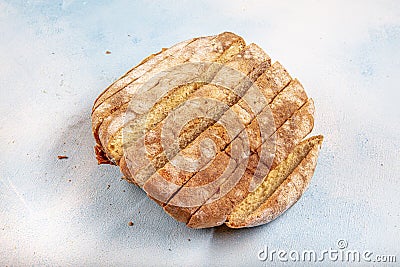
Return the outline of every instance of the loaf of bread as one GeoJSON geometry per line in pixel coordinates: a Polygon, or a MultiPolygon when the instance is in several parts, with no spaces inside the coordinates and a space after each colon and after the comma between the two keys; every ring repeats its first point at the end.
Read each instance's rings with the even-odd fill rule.
{"type": "Polygon", "coordinates": [[[271,63],[271,58],[256,44],[247,44],[241,37],[229,32],[225,32],[215,36],[194,38],[177,44],[148,57],[112,84],[96,99],[92,111],[92,128],[96,142],[95,151],[98,163],[118,165],[126,180],[140,187],[172,217],[192,228],[201,228],[217,226],[223,224],[233,228],[250,227],[266,223],[276,218],[296,202],[307,188],[314,171],[323,136],[316,136],[303,140],[314,127],[314,103],[306,94],[300,82],[292,78],[279,62],[271,63]]]}

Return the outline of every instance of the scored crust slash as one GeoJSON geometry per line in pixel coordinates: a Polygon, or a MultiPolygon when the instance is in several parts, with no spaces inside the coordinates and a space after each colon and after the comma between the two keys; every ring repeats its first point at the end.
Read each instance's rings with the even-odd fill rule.
{"type": "Polygon", "coordinates": [[[224,224],[232,228],[252,227],[270,222],[292,206],[302,195],[310,182],[316,166],[318,155],[323,139],[321,135],[304,139],[312,131],[314,124],[314,102],[307,95],[299,80],[292,78],[280,62],[272,62],[269,56],[256,44],[248,44],[239,36],[229,32],[225,32],[218,35],[195,38],[181,42],[148,57],[113,83],[96,99],[92,111],[92,129],[96,141],[95,152],[99,164],[118,165],[125,179],[141,188],[172,217],[192,228],[206,228],[224,224]]]}

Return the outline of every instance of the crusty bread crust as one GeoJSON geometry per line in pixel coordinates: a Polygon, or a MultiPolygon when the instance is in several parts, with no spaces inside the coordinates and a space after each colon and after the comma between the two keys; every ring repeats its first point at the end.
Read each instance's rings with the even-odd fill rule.
{"type": "Polygon", "coordinates": [[[232,228],[251,227],[270,222],[294,204],[305,191],[314,171],[323,137],[318,136],[302,141],[314,127],[314,101],[308,98],[300,81],[292,78],[278,61],[272,65],[269,56],[255,44],[246,45],[241,37],[228,32],[217,35],[195,38],[182,42],[149,56],[117,80],[98,96],[92,108],[92,129],[96,141],[95,152],[98,163],[118,165],[126,180],[144,189],[150,198],[160,205],[172,217],[192,228],[201,228],[217,226],[224,223],[232,228]],[[143,85],[160,72],[187,63],[201,63],[206,62],[222,63],[203,68],[194,67],[178,74],[200,73],[211,80],[189,83],[170,88],[168,92],[145,95],[143,99],[158,99],[147,114],[136,113],[134,118],[128,117],[133,97],[143,85]],[[174,123],[168,123],[168,115],[194,99],[213,99],[219,103],[224,103],[223,108],[205,105],[204,110],[213,116],[195,118],[187,123],[180,131],[173,134],[173,139],[179,144],[166,152],[161,141],[165,129],[175,130],[174,123]],[[197,163],[199,167],[192,171],[181,169],[176,163],[177,158],[182,157],[196,161],[203,157],[205,147],[200,146],[204,140],[212,143],[215,155],[197,163]],[[255,89],[249,83],[235,80],[222,66],[230,68],[244,75],[256,85],[255,89]],[[230,135],[223,122],[234,122],[226,119],[229,112],[235,115],[240,123],[230,128],[230,135]],[[272,112],[270,117],[259,116],[264,111],[272,112]],[[261,129],[268,129],[268,135],[260,136],[261,129]],[[237,147],[249,147],[238,154],[237,147]],[[256,94],[254,90],[261,92],[265,99],[256,94]],[[235,88],[235,93],[227,88],[235,88]]]}
{"type": "Polygon", "coordinates": [[[102,92],[96,99],[93,106],[92,113],[100,104],[104,102],[113,95],[117,93],[125,87],[136,79],[136,75],[134,72],[139,68],[146,64],[144,63],[149,63],[148,61],[155,58],[160,57],[158,60],[163,60],[171,54],[169,53],[165,53],[169,49],[169,52],[176,51],[196,40],[198,38],[192,38],[194,39],[187,40],[179,43],[168,49],[166,48],[162,48],[159,52],[152,54],[144,59],[137,65],[131,69],[115,81],[102,92]],[[163,53],[164,53],[163,56],[158,56],[163,53]]]}
{"type": "MultiPolygon", "coordinates": [[[[254,162],[258,163],[260,159],[260,146],[256,153],[249,157],[254,158],[250,163],[246,173],[229,193],[216,201],[209,204],[204,205],[198,209],[191,216],[187,226],[194,228],[201,228],[215,226],[223,224],[228,216],[236,205],[242,201],[249,193],[251,189],[250,185],[253,175],[259,175],[253,172],[255,171],[254,162]]],[[[313,102],[310,98],[306,103],[289,118],[286,121],[282,126],[277,129],[276,134],[276,138],[265,141],[268,142],[273,142],[276,144],[274,156],[274,160],[271,167],[265,166],[261,169],[267,171],[270,169],[274,169],[294,148],[302,139],[310,133],[313,127],[313,121],[314,109],[313,102]]]]}
{"type": "MultiPolygon", "coordinates": [[[[196,38],[180,43],[168,49],[141,63],[125,75],[104,92],[101,98],[97,100],[93,108],[92,115],[92,128],[97,143],[102,147],[107,147],[108,140],[100,140],[98,132],[101,125],[105,119],[110,117],[114,120],[123,121],[122,112],[114,114],[120,109],[126,109],[129,102],[133,95],[144,82],[159,72],[173,66],[186,62],[190,62],[219,61],[223,62],[230,59],[232,53],[235,54],[237,49],[244,47],[244,40],[240,37],[232,33],[226,32],[218,35],[196,38]],[[229,50],[235,45],[235,49],[229,50]]],[[[117,162],[120,160],[119,154],[113,155],[108,151],[107,155],[117,162]]],[[[111,137],[115,132],[106,129],[111,137]]]]}
{"type": "Polygon", "coordinates": [[[315,169],[320,148],[323,140],[323,136],[315,136],[303,141],[303,143],[310,142],[315,142],[315,143],[304,158],[302,159],[300,163],[294,170],[279,186],[270,197],[253,212],[243,220],[235,220],[234,212],[227,217],[226,226],[233,228],[252,227],[267,223],[275,219],[294,204],[301,197],[308,186],[315,169]]]}
{"type": "MultiPolygon", "coordinates": [[[[230,61],[225,64],[230,68],[235,69],[247,75],[251,76],[253,71],[258,74],[255,79],[264,72],[266,68],[270,65],[270,60],[268,56],[257,46],[251,44],[243,49],[243,51],[236,57],[230,61]],[[261,65],[263,66],[263,71],[260,73],[257,67],[261,65]]],[[[157,173],[151,177],[140,178],[143,180],[147,180],[143,187],[146,192],[151,192],[157,194],[158,191],[165,193],[162,187],[161,188],[159,183],[166,183],[164,181],[160,181],[158,173],[163,173],[164,175],[166,169],[171,166],[167,166],[166,168],[162,169],[157,173]],[[162,189],[157,191],[156,188],[162,189]]],[[[210,137],[215,136],[214,129],[211,127],[207,129],[204,129],[202,133],[195,139],[191,145],[191,147],[195,147],[194,143],[198,140],[202,140],[208,136],[210,137]]],[[[182,179],[174,181],[172,180],[168,180],[172,176],[168,175],[163,179],[165,179],[180,186],[187,182],[187,178],[182,179]]],[[[237,103],[241,99],[237,95],[228,106],[232,106],[237,103]]],[[[171,191],[171,195],[175,194],[171,191]]],[[[185,153],[185,148],[182,153],[185,153]]],[[[221,117],[223,114],[223,110],[222,112],[221,117]]],[[[191,149],[190,147],[186,149],[191,149]]],[[[170,165],[172,164],[166,163],[170,165]]]]}
{"type": "MultiPolygon", "coordinates": [[[[260,86],[265,86],[258,88],[263,92],[266,97],[267,102],[271,102],[268,108],[272,108],[272,115],[281,121],[285,120],[292,114],[288,114],[288,110],[291,111],[301,106],[307,97],[301,85],[298,81],[289,82],[291,78],[279,63],[276,63],[266,71],[255,83],[260,86]],[[291,109],[286,108],[286,105],[291,105],[291,109]],[[273,102],[277,101],[280,105],[273,102]]],[[[173,217],[183,222],[188,223],[192,215],[197,212],[189,226],[194,227],[208,227],[213,224],[213,226],[223,223],[223,219],[210,216],[218,214],[225,218],[229,213],[225,213],[221,210],[229,210],[224,203],[228,200],[231,204],[241,200],[238,196],[247,196],[248,185],[245,191],[242,187],[234,193],[224,196],[222,200],[206,206],[213,207],[208,209],[206,213],[200,207],[176,207],[175,205],[169,204],[164,207],[164,210],[173,217]],[[206,219],[196,219],[199,214],[206,216],[210,214],[206,219]],[[232,194],[234,195],[234,201],[232,198],[232,194]],[[218,212],[212,212],[213,209],[218,212]],[[201,225],[204,222],[208,224],[201,225]]],[[[250,137],[250,148],[254,151],[261,146],[261,140],[259,134],[257,119],[253,116],[253,123],[246,122],[242,123],[249,126],[245,129],[250,137]]],[[[200,186],[203,182],[203,176],[196,174],[185,178],[185,187],[193,187],[200,186]]],[[[246,170],[242,180],[249,182],[253,174],[252,170],[246,170]]],[[[216,161],[212,167],[220,169],[224,169],[224,162],[216,161]]],[[[227,143],[222,145],[227,152],[230,156],[230,147],[227,143]]],[[[179,191],[173,198],[183,197],[179,191]]],[[[210,191],[208,198],[211,198],[215,193],[210,191]]],[[[205,136],[200,136],[197,140],[203,140],[205,136]]],[[[262,169],[268,171],[268,166],[262,169]]],[[[247,168],[251,168],[251,161],[247,168]]],[[[214,188],[214,191],[217,192],[218,188],[214,188]]]]}

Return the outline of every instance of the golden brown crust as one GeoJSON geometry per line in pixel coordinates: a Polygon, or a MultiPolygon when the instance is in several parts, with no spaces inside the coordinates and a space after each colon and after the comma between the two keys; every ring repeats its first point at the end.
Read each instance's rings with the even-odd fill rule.
{"type": "MultiPolygon", "coordinates": [[[[274,160],[271,166],[271,169],[275,168],[282,160],[286,158],[289,153],[294,149],[296,145],[302,141],[312,130],[314,126],[314,103],[312,99],[308,99],[306,103],[289,118],[276,132],[275,139],[274,138],[275,146],[275,155],[274,160]]],[[[258,148],[256,153],[260,154],[260,148],[258,148]]]]}
{"type": "MultiPolygon", "coordinates": [[[[252,44],[248,46],[241,52],[240,57],[236,57],[231,61],[226,63],[230,68],[239,70],[246,75],[252,72],[259,72],[256,66],[263,65],[263,71],[257,75],[261,75],[269,64],[270,59],[260,48],[252,44]]],[[[146,192],[158,193],[152,191],[157,189],[156,184],[164,183],[164,181],[159,181],[160,179],[159,173],[163,173],[164,171],[162,167],[157,173],[142,180],[147,180],[143,187],[146,192]]],[[[203,140],[208,136],[216,136],[212,131],[216,130],[211,127],[201,133],[194,141],[195,144],[196,140],[203,140]],[[210,130],[213,133],[209,133],[210,130]]],[[[180,182],[169,181],[170,176],[167,176],[166,179],[170,182],[176,183],[176,184],[181,186],[188,180],[186,178],[180,182]]],[[[229,106],[231,106],[238,102],[241,99],[237,96],[234,98],[232,98],[232,103],[229,103],[229,106]]],[[[164,188],[160,186],[160,191],[164,192],[164,188]]],[[[238,84],[236,82],[233,87],[238,84]]],[[[193,143],[192,147],[196,147],[193,143]]],[[[170,169],[170,166],[165,167],[170,169]]],[[[184,177],[187,177],[186,172],[184,177]]],[[[178,171],[172,171],[175,173],[178,171]]],[[[224,112],[223,110],[221,116],[224,112]]],[[[218,151],[220,151],[220,147],[218,151]]]]}
{"type": "Polygon", "coordinates": [[[123,179],[124,179],[130,183],[132,183],[138,186],[139,186],[138,184],[133,178],[130,172],[124,157],[122,157],[119,163],[120,170],[123,175],[123,179]]]}
{"type": "Polygon", "coordinates": [[[271,110],[276,111],[272,113],[275,124],[275,128],[279,128],[288,118],[306,102],[307,96],[303,87],[300,82],[296,79],[292,80],[287,87],[286,87],[276,96],[271,104],[271,110]]]}
{"type": "MultiPolygon", "coordinates": [[[[230,213],[235,205],[239,203],[247,196],[249,187],[253,177],[254,171],[259,163],[258,155],[254,154],[249,157],[249,161],[246,167],[247,168],[244,174],[231,190],[225,195],[219,198],[217,189],[208,200],[209,202],[211,197],[216,198],[216,200],[212,202],[203,204],[202,206],[192,210],[192,211],[187,218],[186,222],[188,227],[195,228],[204,228],[218,226],[224,223],[227,217],[230,213]]],[[[264,168],[269,169],[265,165],[264,168]]]]}
{"type": "MultiPolygon", "coordinates": [[[[230,61],[225,64],[225,66],[241,71],[245,74],[251,74],[258,77],[270,64],[270,59],[258,46],[251,44],[246,47],[230,61]]],[[[220,86],[210,85],[204,85],[190,96],[190,99],[199,98],[211,98],[224,103],[229,106],[232,106],[232,103],[236,103],[240,97],[233,92],[232,90],[224,88],[220,86]]],[[[160,139],[163,123],[161,123],[154,128],[156,129],[150,130],[150,135],[153,140],[152,144],[148,141],[147,145],[151,145],[154,150],[159,152],[148,156],[152,159],[156,158],[162,151],[160,139]]],[[[214,121],[210,124],[205,124],[203,125],[197,124],[195,129],[190,133],[183,132],[182,134],[187,140],[181,148],[183,149],[197,137],[194,133],[204,131],[212,125],[216,123],[214,121]]],[[[242,115],[246,113],[243,109],[246,109],[246,105],[242,103],[242,106],[236,105],[234,109],[242,115]]],[[[216,113],[215,117],[215,121],[221,116],[216,113]]]]}
{"type": "Polygon", "coordinates": [[[99,127],[104,120],[122,107],[125,107],[130,100],[134,92],[149,78],[161,71],[172,66],[189,61],[193,62],[212,61],[223,61],[231,57],[230,53],[237,53],[234,51],[230,51],[231,46],[235,45],[239,49],[244,45],[244,40],[240,37],[228,32],[226,32],[219,35],[197,38],[180,43],[172,47],[154,58],[146,60],[143,64],[136,67],[114,83],[103,95],[104,100],[99,99],[92,112],[92,129],[98,144],[102,144],[98,140],[97,136],[99,127]],[[137,67],[141,67],[144,69],[139,71],[137,67]]]}
{"type": "MultiPolygon", "coordinates": [[[[235,206],[248,195],[250,186],[251,179],[254,174],[254,163],[248,165],[246,174],[231,191],[220,199],[210,204],[204,205],[191,216],[188,226],[194,228],[201,228],[214,226],[222,224],[235,206]]],[[[305,136],[309,134],[313,127],[313,119],[314,109],[313,102],[310,98],[306,103],[289,118],[286,121],[282,126],[277,129],[276,134],[276,139],[271,139],[265,142],[274,142],[276,146],[274,156],[274,160],[271,167],[273,169],[284,159],[305,136]]],[[[258,162],[260,158],[258,154],[254,154],[249,158],[253,157],[253,161],[258,162]]],[[[261,168],[267,173],[270,168],[264,165],[261,168]]],[[[260,150],[257,151],[260,155],[260,150]]]]}
{"type": "Polygon", "coordinates": [[[300,163],[294,170],[279,186],[267,200],[263,203],[253,212],[243,220],[235,220],[232,214],[228,216],[226,224],[229,227],[233,228],[252,227],[267,223],[275,219],[294,204],[302,195],[307,188],[315,169],[317,161],[319,150],[323,140],[323,136],[314,136],[302,142],[317,141],[300,163]]]}
{"type": "MultiPolygon", "coordinates": [[[[223,197],[221,201],[217,201],[209,205],[201,207],[195,207],[191,208],[185,207],[179,207],[169,204],[163,208],[173,217],[179,215],[179,220],[187,223],[192,215],[198,210],[196,214],[188,225],[191,227],[205,227],[215,226],[223,223],[223,218],[227,216],[233,204],[242,199],[247,195],[248,184],[254,171],[251,169],[246,171],[244,176],[239,183],[227,196],[223,197]],[[207,220],[202,218],[207,216],[207,220]]],[[[277,99],[280,104],[271,104],[273,114],[279,114],[280,118],[287,116],[287,112],[282,112],[282,109],[289,110],[284,106],[292,103],[291,111],[301,106],[306,97],[303,87],[296,81],[289,84],[290,81],[289,76],[279,63],[276,63],[261,76],[259,86],[269,86],[258,88],[263,92],[267,92],[263,95],[268,95],[267,102],[277,99]],[[272,92],[279,95],[275,99],[276,94],[275,95],[269,92],[272,92]]],[[[252,122],[246,129],[250,142],[250,150],[254,152],[261,144],[259,133],[257,118],[252,122]]],[[[204,183],[202,175],[193,175],[184,187],[199,186],[204,183]]],[[[223,169],[225,165],[223,161],[215,161],[213,168],[223,169]]],[[[249,121],[243,121],[243,125],[248,125],[249,121]]],[[[174,197],[181,197],[180,191],[174,197]]],[[[230,156],[230,147],[227,147],[227,151],[230,156]]],[[[264,167],[264,171],[268,171],[269,167],[264,167]]],[[[202,140],[206,137],[201,136],[198,140],[202,140]]],[[[226,148],[228,143],[222,146],[226,148]]],[[[214,192],[208,196],[212,197],[214,192]]],[[[245,101],[242,105],[247,105],[245,101]]],[[[251,163],[247,168],[251,168],[251,163]]],[[[304,134],[301,139],[305,136],[304,134]]]]}
{"type": "MultiPolygon", "coordinates": [[[[92,109],[92,129],[96,140],[95,153],[99,164],[117,164],[126,180],[139,186],[171,216],[193,228],[213,227],[224,223],[233,228],[256,226],[273,220],[298,200],[305,190],[314,171],[322,136],[314,137],[301,142],[303,138],[311,132],[314,124],[314,107],[312,99],[308,98],[300,82],[289,75],[278,61],[272,65],[269,56],[255,44],[246,45],[242,37],[226,32],[219,35],[195,38],[188,40],[149,56],[108,87],[96,100],[92,109]],[[148,114],[136,113],[134,121],[125,119],[132,96],[143,84],[160,71],[188,62],[205,62],[217,62],[242,73],[254,82],[258,91],[264,95],[265,101],[243,80],[239,83],[216,64],[205,71],[204,75],[213,77],[211,84],[196,82],[171,89],[156,103],[148,114]],[[212,98],[228,107],[228,111],[213,107],[204,109],[215,113],[215,118],[195,118],[186,124],[174,138],[180,144],[167,156],[161,143],[161,135],[169,125],[167,115],[187,100],[212,98]],[[216,154],[199,162],[200,169],[184,170],[176,164],[176,156],[198,160],[212,151],[211,147],[204,148],[203,140],[212,141],[216,154]],[[224,114],[232,111],[241,123],[232,140],[221,122],[225,119],[224,114]],[[318,139],[318,144],[293,162],[295,152],[308,141],[318,139]],[[260,129],[271,128],[271,122],[275,123],[276,130],[261,138],[260,129]],[[233,147],[249,147],[234,158],[233,147]],[[266,184],[267,191],[263,193],[263,187],[257,187],[260,181],[273,181],[266,184]],[[271,110],[272,119],[258,115],[267,110],[271,110]],[[235,88],[236,94],[220,86],[235,88]],[[249,143],[243,142],[248,135],[249,143]],[[242,214],[241,207],[245,207],[242,214]]],[[[193,68],[194,72],[203,73],[203,69],[193,68]]]]}
{"type": "MultiPolygon", "coordinates": [[[[168,50],[168,48],[162,48],[159,52],[152,54],[144,59],[137,65],[128,71],[104,90],[96,99],[93,106],[92,110],[92,114],[93,112],[99,105],[105,101],[114,94],[116,93],[135,79],[133,77],[129,79],[128,77],[133,75],[134,70],[135,70],[142,65],[152,59],[159,55],[168,50]]],[[[193,39],[182,42],[186,45],[194,41],[197,38],[193,38],[193,39]]]]}
{"type": "Polygon", "coordinates": [[[118,151],[114,151],[109,148],[113,148],[109,141],[113,142],[113,137],[123,125],[125,120],[124,116],[126,115],[127,106],[122,107],[112,116],[107,117],[99,127],[97,137],[105,154],[106,154],[114,161],[118,164],[123,152],[122,149],[118,149],[118,151]]]}
{"type": "MultiPolygon", "coordinates": [[[[209,184],[213,182],[221,176],[225,170],[224,168],[220,168],[220,165],[228,166],[229,164],[230,157],[224,153],[219,153],[215,158],[209,167],[203,170],[196,173],[194,180],[196,183],[191,180],[185,185],[186,187],[197,186],[204,186],[209,184]]],[[[199,208],[197,206],[193,207],[183,207],[169,204],[164,206],[164,210],[171,216],[177,220],[186,223],[193,212],[199,208]]],[[[193,194],[179,194],[179,201],[183,203],[190,203],[193,194]]],[[[178,201],[178,197],[173,200],[178,201]]],[[[194,197],[199,197],[198,195],[194,197]]]]}
{"type": "Polygon", "coordinates": [[[115,165],[115,163],[111,162],[108,158],[105,152],[103,151],[101,146],[97,144],[97,145],[94,146],[95,153],[98,164],[106,164],[115,165]]]}

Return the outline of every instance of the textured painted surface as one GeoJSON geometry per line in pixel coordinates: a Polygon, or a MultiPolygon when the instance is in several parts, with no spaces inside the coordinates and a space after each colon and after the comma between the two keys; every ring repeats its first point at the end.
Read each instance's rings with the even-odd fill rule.
{"type": "Polygon", "coordinates": [[[279,4],[277,0],[262,4],[258,1],[218,2],[165,1],[157,3],[150,1],[2,1],[0,6],[0,130],[0,265],[182,265],[266,265],[257,259],[257,252],[266,245],[272,249],[320,250],[334,248],[338,239],[346,239],[351,249],[372,251],[377,254],[395,254],[400,262],[400,233],[400,119],[398,78],[400,74],[400,14],[397,1],[357,1],[349,4],[342,1],[319,2],[307,1],[279,4]],[[258,43],[275,60],[279,60],[292,75],[299,78],[316,105],[316,134],[323,133],[325,138],[316,172],[309,189],[297,204],[274,222],[254,229],[230,230],[224,227],[201,230],[189,229],[169,217],[139,189],[121,180],[117,167],[97,166],[93,152],[93,140],[90,127],[90,110],[94,99],[105,87],[148,54],[190,37],[220,33],[227,29],[244,37],[246,41],[258,43]],[[58,160],[57,155],[68,155],[68,159],[58,160]]]}

